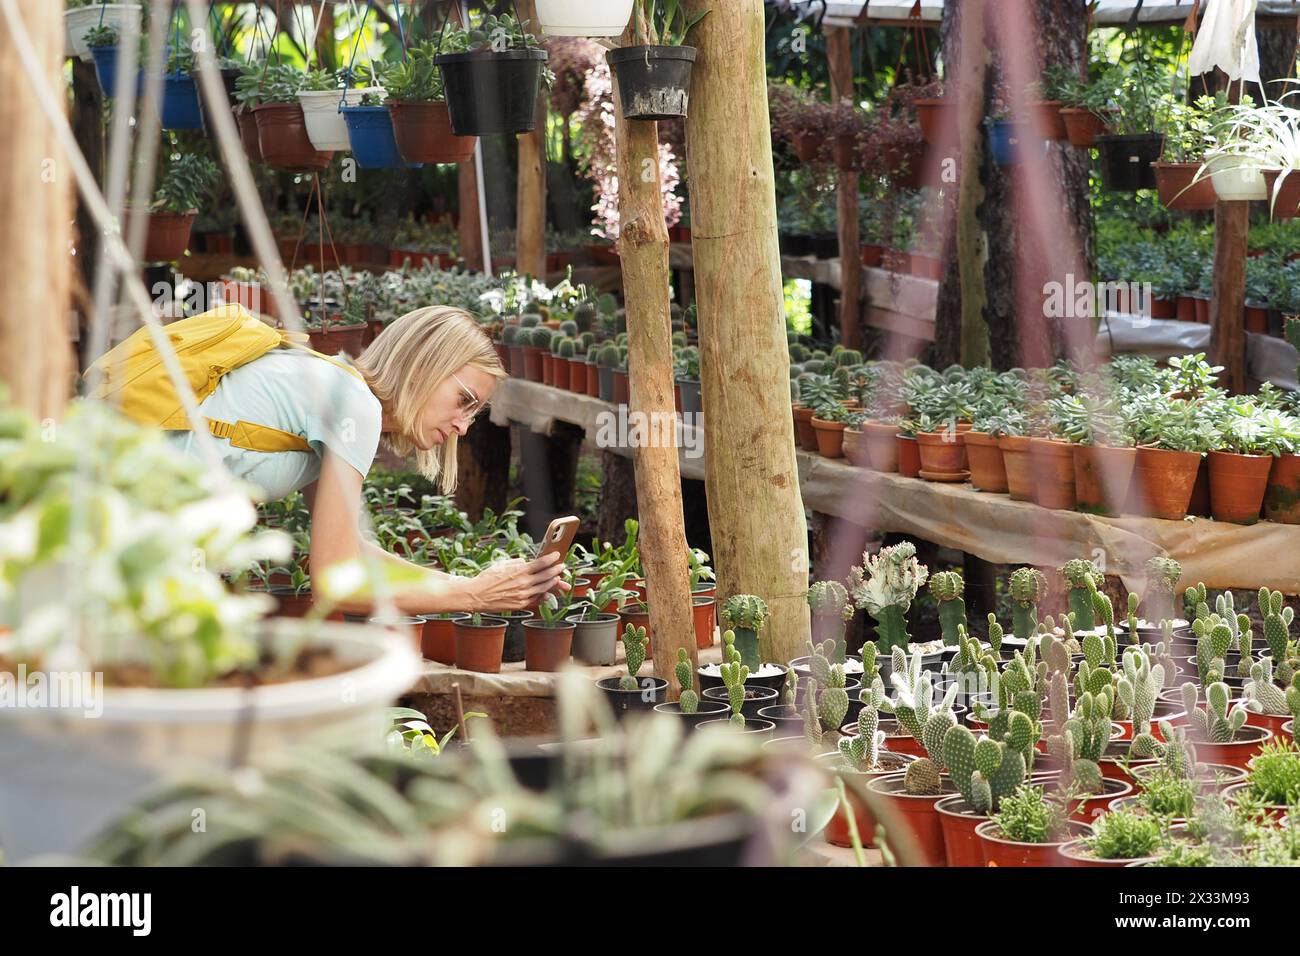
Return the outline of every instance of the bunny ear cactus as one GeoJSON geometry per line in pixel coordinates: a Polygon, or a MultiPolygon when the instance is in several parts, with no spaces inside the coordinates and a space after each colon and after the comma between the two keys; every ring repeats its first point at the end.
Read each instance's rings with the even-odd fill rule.
{"type": "Polygon", "coordinates": [[[826,685],[822,690],[818,703],[818,714],[823,725],[830,730],[838,730],[843,723],[849,706],[849,698],[844,686],[846,682],[843,666],[839,664],[832,664],[826,685]]]}
{"type": "Polygon", "coordinates": [[[1161,556],[1155,556],[1148,560],[1145,565],[1147,588],[1145,596],[1147,618],[1153,622],[1172,621],[1175,616],[1174,599],[1182,572],[1181,564],[1175,560],[1161,556]]]}
{"type": "Polygon", "coordinates": [[[1041,655],[1049,673],[1053,675],[1069,675],[1072,669],[1072,659],[1066,641],[1060,640],[1049,634],[1044,635],[1040,643],[1041,655]]]}
{"type": "Polygon", "coordinates": [[[955,571],[942,571],[931,576],[929,586],[932,595],[937,601],[942,638],[945,645],[951,646],[957,644],[959,629],[964,629],[966,624],[966,609],[963,597],[964,583],[961,574],[955,571]]]}
{"type": "Polygon", "coordinates": [[[798,678],[797,673],[793,667],[787,667],[786,678],[782,693],[782,704],[791,708],[795,708],[797,699],[797,690],[798,678]]]}
{"type": "Polygon", "coordinates": [[[720,674],[728,693],[728,699],[732,713],[730,720],[732,725],[744,728],[745,718],[741,711],[745,696],[744,684],[750,673],[749,668],[741,662],[739,654],[735,649],[735,634],[729,630],[723,634],[724,654],[729,660],[720,665],[720,674]]]}
{"type": "Polygon", "coordinates": [[[1211,612],[1207,600],[1207,590],[1203,582],[1185,590],[1184,599],[1185,605],[1191,608],[1194,621],[1208,618],[1211,612]]]}
{"type": "Polygon", "coordinates": [[[1164,684],[1164,667],[1158,664],[1153,666],[1147,654],[1140,648],[1127,648],[1123,658],[1123,675],[1116,684],[1116,693],[1119,700],[1123,702],[1132,722],[1134,735],[1149,733],[1158,695],[1164,684]]]}
{"type": "Polygon", "coordinates": [[[1285,696],[1288,710],[1294,719],[1300,724],[1300,673],[1296,673],[1292,678],[1290,685],[1285,692],[1285,696]]]}
{"type": "Polygon", "coordinates": [[[1094,627],[1092,595],[1095,589],[1095,579],[1100,576],[1100,571],[1093,562],[1086,559],[1078,558],[1067,562],[1059,571],[1067,587],[1067,599],[1069,610],[1073,616],[1075,626],[1085,631],[1094,627]]]}
{"type": "Polygon", "coordinates": [[[988,641],[992,655],[996,658],[1000,657],[1001,646],[1004,636],[1004,630],[997,620],[995,614],[990,612],[988,615],[988,641]]]}
{"type": "Polygon", "coordinates": [[[645,652],[647,641],[646,629],[642,626],[636,627],[629,623],[626,627],[623,636],[628,674],[620,678],[620,690],[634,690],[638,689],[637,675],[645,659],[645,652]]]}
{"type": "Polygon", "coordinates": [[[1013,606],[1013,635],[1020,640],[1029,640],[1036,632],[1038,627],[1037,606],[1047,592],[1047,581],[1045,575],[1036,568],[1022,567],[1013,572],[1010,579],[1009,591],[1013,606]]]}
{"type": "Polygon", "coordinates": [[[923,757],[909,764],[904,776],[904,791],[910,795],[935,795],[940,793],[942,789],[942,783],[939,768],[931,759],[923,757]]]}
{"type": "Polygon", "coordinates": [[[734,632],[736,638],[735,642],[743,663],[752,671],[757,671],[761,665],[759,634],[768,619],[769,609],[763,599],[755,595],[737,594],[727,599],[722,608],[721,615],[723,627],[734,632]]]}
{"type": "Polygon", "coordinates": [[[966,727],[958,725],[948,730],[943,740],[944,760],[953,782],[969,807],[980,814],[989,814],[997,810],[1002,798],[1016,789],[1025,779],[1026,767],[1020,750],[1011,742],[996,742],[986,737],[977,742],[974,736],[966,727]]]}
{"type": "Polygon", "coordinates": [[[1130,645],[1136,645],[1140,643],[1138,631],[1138,623],[1137,612],[1139,604],[1139,599],[1137,593],[1129,592],[1127,602],[1126,626],[1127,626],[1128,641],[1130,645]]]}
{"type": "Polygon", "coordinates": [[[1264,658],[1252,664],[1250,671],[1250,679],[1244,687],[1245,706],[1250,712],[1279,716],[1283,716],[1289,713],[1287,693],[1273,682],[1273,663],[1271,658],[1264,658]]]}
{"type": "Polygon", "coordinates": [[[883,687],[877,684],[872,688],[863,690],[861,694],[863,705],[858,718],[858,732],[854,738],[842,738],[838,743],[841,754],[854,770],[869,771],[875,768],[885,741],[885,732],[879,729],[879,706],[883,698],[883,687]]]}
{"type": "Polygon", "coordinates": [[[1211,614],[1204,618],[1197,618],[1193,623],[1193,632],[1198,637],[1196,656],[1199,680],[1202,686],[1206,686],[1219,680],[1224,674],[1224,659],[1232,641],[1232,632],[1229,626],[1215,614],[1211,614]]]}
{"type": "Polygon", "coordinates": [[[1243,630],[1249,630],[1250,624],[1248,616],[1242,613],[1238,613],[1235,607],[1235,598],[1230,590],[1215,598],[1215,612],[1218,616],[1229,628],[1231,635],[1228,650],[1241,650],[1240,636],[1243,630]]]}
{"type": "Polygon", "coordinates": [[[814,619],[814,632],[831,635],[834,645],[831,659],[836,663],[844,663],[846,656],[844,630],[846,622],[853,617],[854,610],[845,587],[837,581],[818,581],[809,587],[806,598],[814,619]]]}
{"type": "Polygon", "coordinates": [[[683,714],[693,714],[697,712],[699,699],[698,695],[694,690],[694,677],[688,653],[685,648],[679,648],[675,665],[675,676],[680,688],[679,703],[680,709],[683,714]]]}
{"type": "MultiPolygon", "coordinates": [[[[1093,609],[1094,620],[1105,627],[1105,635],[1112,647],[1106,663],[1112,663],[1115,658],[1115,652],[1113,647],[1116,643],[1114,627],[1114,612],[1112,602],[1107,595],[1095,589],[1090,580],[1089,585],[1091,589],[1090,593],[1093,609]]],[[[1077,619],[1074,625],[1079,626],[1077,619]]]]}
{"type": "Polygon", "coordinates": [[[855,605],[866,610],[877,621],[876,630],[880,651],[904,647],[911,641],[906,629],[906,615],[917,592],[927,579],[928,571],[916,558],[915,545],[906,541],[894,546],[882,548],[877,555],[863,554],[863,566],[855,566],[850,571],[848,591],[855,605]]]}
{"type": "Polygon", "coordinates": [[[1225,683],[1215,682],[1206,688],[1206,708],[1197,708],[1198,695],[1196,685],[1189,683],[1182,684],[1183,703],[1187,711],[1190,726],[1198,732],[1203,740],[1218,743],[1232,742],[1245,723],[1247,715],[1245,707],[1239,704],[1229,711],[1230,690],[1225,683]]]}
{"type": "Polygon", "coordinates": [[[1258,605],[1263,621],[1264,638],[1274,662],[1286,661],[1289,643],[1289,628],[1294,617],[1294,608],[1284,607],[1282,593],[1263,587],[1258,592],[1258,605]]]}
{"type": "Polygon", "coordinates": [[[879,667],[877,662],[878,650],[874,642],[866,641],[861,650],[861,655],[863,666],[863,674],[861,680],[863,687],[870,686],[877,678],[879,674],[879,667]]]}

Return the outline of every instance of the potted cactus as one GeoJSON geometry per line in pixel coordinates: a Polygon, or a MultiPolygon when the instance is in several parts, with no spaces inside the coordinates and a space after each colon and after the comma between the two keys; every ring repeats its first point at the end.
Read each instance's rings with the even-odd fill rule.
{"type": "Polygon", "coordinates": [[[1095,582],[1102,577],[1100,569],[1089,559],[1072,559],[1063,566],[1059,572],[1066,585],[1069,612],[1072,616],[1072,625],[1075,632],[1088,631],[1094,629],[1093,596],[1096,590],[1095,582]]]}
{"type": "Polygon", "coordinates": [[[769,609],[763,599],[755,595],[737,594],[727,599],[721,610],[721,626],[732,632],[742,662],[753,672],[757,672],[761,666],[759,633],[765,625],[769,615],[769,609]]]}
{"type": "Polygon", "coordinates": [[[607,611],[611,606],[616,607],[634,594],[623,587],[630,574],[625,570],[604,574],[597,585],[586,595],[583,610],[567,617],[575,626],[572,645],[572,654],[575,660],[588,665],[612,665],[616,660],[619,614],[607,611]]]}
{"type": "Polygon", "coordinates": [[[654,708],[655,712],[675,715],[681,718],[688,727],[694,728],[704,721],[717,719],[727,714],[730,708],[729,701],[711,700],[701,699],[694,689],[694,676],[688,653],[685,648],[679,648],[674,670],[674,674],[679,686],[679,700],[656,704],[654,708]]]}
{"type": "Polygon", "coordinates": [[[812,584],[807,591],[807,601],[811,610],[811,624],[814,644],[830,638],[834,643],[834,653],[831,658],[834,663],[844,664],[846,657],[845,625],[853,617],[854,609],[846,588],[837,581],[819,581],[812,584]]]}
{"type": "Polygon", "coordinates": [[[1181,564],[1173,559],[1161,556],[1153,556],[1145,565],[1147,588],[1144,596],[1146,620],[1155,625],[1168,620],[1176,626],[1186,625],[1187,621],[1175,616],[1175,598],[1182,571],[1181,564]]]}
{"type": "Polygon", "coordinates": [[[1037,605],[1047,594],[1047,581],[1045,575],[1036,568],[1022,567],[1013,572],[1010,579],[1008,591],[1013,605],[1013,636],[1019,641],[1027,641],[1037,632],[1038,626],[1037,605]]]}
{"type": "Polygon", "coordinates": [[[864,552],[862,566],[851,567],[848,590],[856,607],[864,609],[876,620],[877,649],[886,653],[896,648],[904,648],[910,641],[906,623],[906,615],[917,592],[927,579],[928,571],[916,558],[916,546],[909,541],[883,548],[875,556],[864,552]]]}
{"type": "Polygon", "coordinates": [[[1002,800],[1011,794],[1025,782],[1027,770],[1023,753],[1032,750],[1035,733],[1031,719],[1024,713],[1015,710],[1003,741],[982,736],[978,741],[967,727],[959,725],[949,728],[943,736],[943,752],[950,779],[960,793],[939,800],[935,805],[943,830],[946,858],[948,866],[978,866],[984,863],[980,842],[975,833],[976,827],[999,809],[1002,800]]]}
{"type": "Polygon", "coordinates": [[[736,635],[729,630],[723,633],[723,663],[719,666],[724,687],[706,690],[704,696],[706,700],[721,700],[729,704],[730,714],[729,718],[704,721],[699,726],[724,726],[734,731],[755,734],[768,734],[775,728],[774,722],[757,717],[757,711],[776,698],[776,691],[769,688],[746,688],[745,683],[749,675],[749,668],[743,664],[740,653],[735,647],[736,635]],[[749,706],[754,716],[749,716],[744,710],[749,706]]]}
{"type": "Polygon", "coordinates": [[[1273,735],[1269,728],[1246,725],[1248,713],[1245,703],[1238,701],[1230,707],[1230,690],[1224,682],[1218,681],[1207,685],[1205,692],[1205,707],[1198,707],[1199,689],[1195,683],[1187,682],[1182,685],[1181,696],[1191,735],[1196,742],[1198,749],[1210,762],[1243,768],[1248,766],[1250,760],[1273,735]]]}
{"type": "Polygon", "coordinates": [[[956,646],[966,624],[966,610],[963,597],[964,581],[960,572],[954,571],[935,572],[930,578],[929,585],[930,592],[937,602],[942,638],[945,645],[956,646]]]}
{"type": "Polygon", "coordinates": [[[622,636],[625,652],[627,673],[620,677],[599,678],[597,685],[605,694],[617,717],[621,720],[629,711],[652,710],[654,705],[666,700],[667,680],[651,676],[638,677],[639,672],[646,659],[648,639],[645,628],[627,624],[622,636]]]}

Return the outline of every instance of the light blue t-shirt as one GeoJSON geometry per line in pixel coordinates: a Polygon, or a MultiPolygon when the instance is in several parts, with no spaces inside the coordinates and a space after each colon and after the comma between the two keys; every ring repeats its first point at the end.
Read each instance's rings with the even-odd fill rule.
{"type": "MultiPolygon", "coordinates": [[[[242,420],[295,434],[306,439],[315,452],[258,452],[232,447],[227,439],[215,438],[226,466],[235,477],[260,487],[271,501],[312,484],[319,476],[323,452],[326,446],[365,477],[374,461],[380,439],[382,420],[381,404],[362,381],[344,369],[304,352],[279,348],[223,376],[214,391],[199,407],[206,417],[229,422],[242,420]]],[[[172,439],[189,452],[198,455],[193,432],[175,432],[172,439]]]]}

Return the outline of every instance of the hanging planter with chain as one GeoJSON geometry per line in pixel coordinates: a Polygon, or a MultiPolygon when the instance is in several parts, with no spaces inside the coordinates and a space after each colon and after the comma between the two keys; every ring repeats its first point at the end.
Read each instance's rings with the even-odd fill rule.
{"type": "Polygon", "coordinates": [[[478,28],[448,32],[445,25],[441,46],[442,52],[436,56],[435,63],[441,69],[452,130],[456,136],[475,136],[528,133],[536,128],[536,104],[548,55],[538,47],[536,38],[524,30],[517,17],[486,15],[478,28]]]}
{"type": "Polygon", "coordinates": [[[689,16],[677,0],[640,0],[635,11],[637,34],[658,42],[609,50],[606,59],[617,81],[622,112],[626,119],[652,121],[686,117],[688,110],[690,81],[697,50],[684,44],[687,33],[708,14],[707,10],[694,17],[689,16]]]}

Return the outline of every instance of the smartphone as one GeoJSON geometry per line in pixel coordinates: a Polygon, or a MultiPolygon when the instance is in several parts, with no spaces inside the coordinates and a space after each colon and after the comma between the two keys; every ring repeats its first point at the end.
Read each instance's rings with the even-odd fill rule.
{"type": "Polygon", "coordinates": [[[579,518],[574,515],[555,519],[549,525],[535,559],[540,559],[551,553],[557,553],[560,557],[562,563],[572,545],[577,533],[580,522],[579,518]]]}

